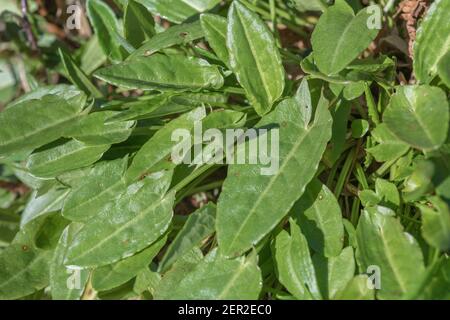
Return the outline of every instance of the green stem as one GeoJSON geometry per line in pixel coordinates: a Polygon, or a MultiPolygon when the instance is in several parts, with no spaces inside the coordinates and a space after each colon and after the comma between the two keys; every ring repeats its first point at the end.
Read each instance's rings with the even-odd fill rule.
{"type": "Polygon", "coordinates": [[[408,217],[410,216],[406,217],[410,219],[407,219],[411,221],[409,223],[406,227],[406,231],[409,232],[412,228],[414,225],[414,223],[419,223],[421,222],[417,220],[420,216],[420,212],[417,210],[412,218],[408,217]]]}
{"type": "Polygon", "coordinates": [[[194,171],[187,177],[181,181],[174,187],[171,189],[177,192],[179,192],[180,191],[196,179],[209,170],[215,166],[217,165],[215,164],[209,164],[201,167],[194,171]]]}
{"type": "Polygon", "coordinates": [[[219,180],[221,181],[216,181],[203,185],[202,186],[193,188],[187,192],[184,196],[184,197],[192,195],[198,193],[211,190],[218,188],[222,186],[224,182],[224,180],[219,180]]]}
{"type": "Polygon", "coordinates": [[[279,39],[277,29],[277,22],[276,15],[277,15],[276,11],[275,0],[269,0],[270,8],[270,14],[272,26],[271,27],[274,34],[277,39],[279,39]]]}
{"type": "Polygon", "coordinates": [[[434,275],[437,270],[440,266],[440,264],[443,260],[439,258],[439,252],[437,249],[437,254],[434,256],[432,264],[427,268],[427,270],[420,280],[419,278],[420,282],[418,286],[416,286],[415,290],[412,290],[408,292],[403,296],[403,300],[414,300],[418,299],[423,292],[426,287],[426,286],[434,275]]]}
{"type": "MultiPolygon", "coordinates": [[[[299,28],[299,25],[303,25],[297,21],[294,23],[284,18],[283,17],[279,14],[281,18],[282,17],[281,22],[287,26],[294,32],[302,36],[307,36],[306,32],[299,28]]],[[[252,4],[245,0],[241,0],[241,2],[245,4],[247,7],[255,12],[260,14],[264,19],[270,19],[270,13],[263,9],[253,4],[252,4]]]]}
{"type": "Polygon", "coordinates": [[[351,215],[350,220],[352,224],[356,227],[358,222],[359,217],[360,205],[360,199],[357,197],[355,197],[352,206],[351,215]]]}
{"type": "Polygon", "coordinates": [[[380,123],[380,118],[378,112],[377,107],[370,89],[369,85],[366,83],[364,84],[365,88],[365,95],[368,107],[368,109],[369,115],[373,123],[377,125],[380,123]]]}
{"type": "Polygon", "coordinates": [[[235,87],[223,87],[222,90],[227,93],[237,94],[241,95],[245,95],[245,90],[243,88],[235,87]]]}
{"type": "Polygon", "coordinates": [[[337,77],[328,76],[319,72],[314,70],[309,69],[307,70],[303,70],[308,73],[311,78],[316,79],[324,80],[324,81],[332,83],[344,85],[348,85],[352,83],[352,81],[336,78],[337,77]]]}
{"type": "Polygon", "coordinates": [[[334,193],[337,199],[341,194],[344,186],[346,182],[352,165],[356,156],[356,147],[349,152],[349,153],[346,159],[341,172],[338,179],[334,193]]]}
{"type": "Polygon", "coordinates": [[[328,189],[333,189],[332,186],[334,180],[337,172],[337,170],[339,167],[339,166],[343,159],[343,157],[341,157],[336,161],[332,167],[328,177],[327,180],[326,185],[330,188],[328,189]]]}
{"type": "Polygon", "coordinates": [[[280,52],[282,56],[283,56],[287,59],[292,60],[292,61],[300,64],[301,63],[303,59],[297,55],[292,53],[289,51],[283,48],[281,48],[280,52]]]}
{"type": "Polygon", "coordinates": [[[355,165],[356,171],[356,175],[355,175],[358,181],[364,189],[369,189],[369,186],[363,169],[359,163],[357,162],[355,165]]]}
{"type": "MultiPolygon", "coordinates": [[[[301,18],[296,15],[291,14],[288,12],[280,8],[276,8],[276,14],[280,17],[287,20],[292,22],[299,26],[301,26],[308,27],[308,28],[312,27],[312,24],[307,21],[306,20],[301,18]]],[[[262,5],[267,8],[271,5],[266,3],[262,1],[262,5]]]]}
{"type": "Polygon", "coordinates": [[[386,162],[375,172],[375,176],[378,177],[383,177],[386,173],[391,167],[393,165],[394,165],[401,156],[398,157],[392,160],[386,162]]]}

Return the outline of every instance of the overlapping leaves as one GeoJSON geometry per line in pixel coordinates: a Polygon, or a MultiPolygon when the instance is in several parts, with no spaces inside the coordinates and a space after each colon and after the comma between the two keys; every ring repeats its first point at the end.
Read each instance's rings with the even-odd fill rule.
{"type": "MultiPolygon", "coordinates": [[[[36,298],[71,299],[116,298],[199,299],[448,299],[450,234],[449,185],[449,63],[448,0],[434,0],[418,28],[413,61],[416,84],[396,85],[397,58],[384,51],[377,38],[379,30],[371,24],[373,12],[353,1],[339,0],[329,6],[323,1],[296,1],[295,7],[280,6],[280,1],[255,1],[119,0],[114,7],[101,0],[87,0],[87,17],[95,35],[73,55],[61,47],[55,55],[62,81],[73,83],[44,86],[26,70],[21,79],[31,89],[0,112],[0,183],[14,192],[0,190],[0,299],[36,298]],[[251,154],[244,153],[245,164],[207,163],[181,164],[171,157],[176,144],[172,134],[177,129],[195,135],[196,125],[218,130],[257,128],[269,147],[258,156],[266,163],[250,163],[251,154]],[[312,43],[312,54],[284,47],[285,35],[277,26],[277,18],[301,38],[301,47],[312,43]],[[310,38],[306,34],[319,13],[320,17],[310,38]],[[302,80],[290,70],[303,68],[302,80]],[[301,19],[310,10],[315,12],[308,21],[301,19]],[[168,27],[155,14],[172,23],[168,27]]],[[[189,140],[186,157],[204,143],[189,140]]],[[[253,140],[235,145],[237,153],[250,149],[253,140]]]]}

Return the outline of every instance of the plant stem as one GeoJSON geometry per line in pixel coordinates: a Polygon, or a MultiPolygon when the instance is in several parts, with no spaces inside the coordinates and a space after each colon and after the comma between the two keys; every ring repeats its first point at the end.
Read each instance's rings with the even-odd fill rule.
{"type": "Polygon", "coordinates": [[[359,198],[357,197],[355,197],[353,201],[351,214],[350,221],[356,228],[358,222],[359,216],[360,203],[361,203],[359,198]]]}
{"type": "Polygon", "coordinates": [[[193,181],[209,170],[215,166],[217,166],[214,164],[209,164],[201,167],[196,170],[195,170],[187,177],[181,181],[174,187],[173,186],[172,190],[176,190],[178,192],[188,185],[193,181]]]}
{"type": "MultiPolygon", "coordinates": [[[[276,8],[275,10],[277,15],[286,20],[294,22],[296,25],[311,28],[312,26],[312,24],[304,19],[301,18],[295,15],[291,14],[284,10],[280,8],[276,8]]],[[[269,6],[267,3],[263,2],[262,1],[262,5],[267,8],[269,6]]]]}
{"type": "Polygon", "coordinates": [[[349,152],[349,153],[346,159],[336,185],[334,193],[337,199],[341,194],[344,186],[349,175],[350,169],[353,163],[356,156],[356,147],[349,152]]]}
{"type": "MultiPolygon", "coordinates": [[[[294,23],[284,18],[283,19],[282,17],[281,22],[287,26],[294,32],[302,36],[307,36],[306,32],[299,28],[299,25],[303,25],[297,21],[294,23]]],[[[249,8],[255,12],[260,14],[264,19],[270,19],[270,13],[269,13],[265,10],[253,4],[252,4],[245,0],[241,0],[242,4],[243,3],[249,8]]]]}
{"type": "Polygon", "coordinates": [[[245,95],[245,90],[243,88],[235,87],[224,87],[223,90],[224,92],[229,93],[243,95],[245,95]]]}
{"type": "Polygon", "coordinates": [[[21,7],[23,22],[23,27],[27,36],[29,43],[30,41],[32,51],[37,51],[38,47],[37,44],[36,39],[32,30],[30,22],[28,18],[29,7],[28,6],[28,1],[26,0],[21,0],[21,7]]]}
{"type": "Polygon", "coordinates": [[[359,162],[355,163],[356,173],[355,175],[358,181],[364,189],[369,189],[369,186],[363,169],[359,162]]]}
{"type": "Polygon", "coordinates": [[[379,113],[378,115],[377,107],[370,89],[369,85],[366,83],[364,84],[365,88],[365,95],[366,99],[370,118],[375,125],[378,125],[380,122],[379,113]]]}
{"type": "Polygon", "coordinates": [[[428,267],[424,275],[419,280],[419,284],[415,289],[408,292],[401,298],[404,300],[415,300],[419,298],[421,293],[423,292],[427,284],[428,284],[440,265],[440,263],[444,260],[441,258],[439,258],[439,252],[437,249],[436,252],[433,258],[432,264],[428,267]]]}
{"type": "Polygon", "coordinates": [[[189,196],[202,192],[214,189],[221,187],[223,184],[224,180],[217,181],[197,187],[195,186],[199,183],[205,179],[198,180],[201,180],[196,182],[198,183],[194,183],[195,185],[187,190],[178,197],[177,196],[178,201],[177,202],[186,197],[189,196]]]}
{"type": "Polygon", "coordinates": [[[390,168],[391,166],[395,164],[400,157],[398,157],[394,159],[384,163],[383,164],[375,173],[375,176],[379,177],[383,177],[390,168]]]}

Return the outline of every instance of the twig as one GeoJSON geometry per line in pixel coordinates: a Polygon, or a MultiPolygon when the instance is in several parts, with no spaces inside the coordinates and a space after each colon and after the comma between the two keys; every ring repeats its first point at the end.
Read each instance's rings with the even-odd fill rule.
{"type": "Polygon", "coordinates": [[[32,30],[31,25],[28,18],[28,12],[29,10],[28,5],[28,1],[26,0],[21,0],[21,8],[23,19],[23,27],[26,33],[29,43],[30,41],[32,51],[37,51],[38,49],[37,43],[32,30]]]}

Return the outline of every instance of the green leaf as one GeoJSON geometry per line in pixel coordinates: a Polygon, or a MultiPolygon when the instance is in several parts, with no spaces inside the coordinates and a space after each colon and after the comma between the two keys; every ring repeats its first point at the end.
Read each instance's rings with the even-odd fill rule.
{"type": "Polygon", "coordinates": [[[75,62],[70,55],[63,50],[64,49],[59,48],[58,52],[66,72],[65,76],[66,75],[71,82],[75,85],[81,90],[88,95],[92,95],[96,98],[101,98],[103,95],[95,86],[90,80],[84,72],[75,62]]]}
{"type": "Polygon", "coordinates": [[[37,191],[33,192],[30,199],[27,204],[21,216],[21,226],[25,225],[32,220],[40,216],[53,211],[58,211],[62,208],[63,202],[70,190],[65,188],[58,187],[54,187],[42,195],[38,195],[37,191]]]}
{"type": "Polygon", "coordinates": [[[381,198],[383,207],[384,205],[394,210],[400,206],[400,197],[399,192],[395,184],[383,179],[377,178],[375,181],[375,186],[377,195],[381,198]]]}
{"type": "Polygon", "coordinates": [[[140,150],[135,156],[131,165],[126,173],[127,181],[134,181],[142,175],[147,173],[151,170],[155,171],[154,167],[159,164],[163,167],[172,168],[176,165],[168,159],[174,148],[178,143],[177,141],[172,141],[172,135],[175,129],[185,129],[191,132],[193,131],[195,122],[200,121],[206,116],[205,109],[201,107],[183,115],[167,124],[154,135],[140,150]]]}
{"type": "Polygon", "coordinates": [[[397,63],[391,58],[385,55],[381,55],[376,58],[369,57],[362,60],[356,60],[351,63],[346,69],[357,71],[365,74],[369,73],[376,74],[390,69],[394,69],[397,63]]]}
{"type": "MultiPolygon", "coordinates": [[[[434,167],[434,172],[432,180],[436,190],[436,193],[446,200],[450,200],[450,153],[446,152],[440,152],[437,156],[430,159],[433,163],[434,167]]],[[[442,149],[446,148],[444,146],[442,149]]]]}
{"type": "Polygon", "coordinates": [[[49,266],[52,252],[44,250],[37,249],[20,244],[13,244],[1,251],[0,256],[0,287],[0,299],[5,300],[16,299],[33,293],[46,287],[49,281],[49,266]]]}
{"type": "Polygon", "coordinates": [[[321,294],[319,290],[314,267],[308,246],[307,240],[300,230],[299,226],[291,220],[290,223],[290,234],[284,230],[276,237],[275,246],[275,258],[278,274],[279,281],[286,287],[286,289],[298,299],[321,299],[321,294]]]}
{"type": "Polygon", "coordinates": [[[380,204],[381,200],[379,196],[377,193],[371,190],[363,190],[359,192],[359,197],[363,206],[365,207],[374,206],[380,204]]]}
{"type": "Polygon", "coordinates": [[[334,299],[337,300],[374,300],[374,290],[370,289],[368,285],[369,278],[365,275],[357,275],[350,281],[344,289],[337,293],[334,299]]]}
{"type": "Polygon", "coordinates": [[[434,247],[442,251],[446,251],[450,249],[450,212],[449,207],[446,202],[437,197],[431,197],[429,205],[419,205],[422,215],[422,235],[427,242],[434,247]]]}
{"type": "Polygon", "coordinates": [[[26,165],[27,169],[35,176],[44,178],[55,177],[64,172],[87,166],[99,160],[102,156],[110,147],[110,145],[89,146],[79,141],[73,139],[54,147],[33,153],[28,159],[26,165]]]}
{"type": "Polygon", "coordinates": [[[0,205],[0,248],[6,246],[11,242],[18,231],[20,226],[20,218],[17,214],[10,212],[7,210],[1,209],[0,205]]]}
{"type": "Polygon", "coordinates": [[[98,70],[94,75],[98,78],[116,86],[131,89],[155,90],[180,92],[185,91],[198,91],[202,89],[220,89],[223,85],[224,81],[217,67],[210,65],[204,60],[192,57],[185,57],[181,55],[169,55],[155,54],[149,57],[138,57],[116,65],[111,66],[98,70]]]}
{"type": "Polygon", "coordinates": [[[60,235],[67,224],[67,220],[63,219],[58,212],[48,212],[50,213],[43,214],[28,222],[27,224],[23,225],[12,241],[12,244],[20,244],[26,248],[52,249],[58,242],[60,235]]]}
{"type": "Polygon", "coordinates": [[[161,50],[177,45],[185,45],[201,38],[204,37],[204,31],[201,26],[200,21],[196,21],[196,22],[173,26],[162,32],[155,35],[149,40],[145,43],[129,56],[127,60],[133,59],[140,56],[149,56],[161,50]]]}
{"type": "Polygon", "coordinates": [[[83,105],[72,104],[55,95],[46,95],[38,100],[27,100],[6,109],[0,113],[0,155],[15,153],[37,148],[55,140],[62,136],[67,128],[79,115],[83,105]]]}
{"type": "Polygon", "coordinates": [[[443,256],[437,264],[436,271],[433,276],[426,285],[420,295],[420,298],[430,300],[450,300],[450,293],[448,289],[450,285],[450,258],[447,256],[443,256]]]}
{"type": "MultiPolygon", "coordinates": [[[[47,250],[52,250],[56,248],[61,234],[66,227],[69,223],[69,221],[65,219],[57,212],[49,215],[45,220],[40,230],[36,235],[35,241],[35,245],[39,248],[47,250]]],[[[14,240],[17,242],[17,239],[14,240]]]]}
{"type": "Polygon", "coordinates": [[[316,65],[315,58],[315,53],[313,52],[301,61],[300,65],[302,70],[306,73],[310,74],[311,78],[315,79],[319,79],[330,83],[330,89],[335,89],[332,84],[336,84],[339,92],[343,89],[342,85],[349,85],[355,83],[348,79],[346,79],[340,75],[327,75],[319,70],[316,65]]]}
{"type": "Polygon", "coordinates": [[[427,150],[433,150],[437,149],[446,141],[449,124],[449,107],[446,95],[440,88],[426,85],[420,86],[407,86],[397,87],[396,93],[391,98],[391,100],[384,114],[384,121],[390,131],[401,140],[416,148],[427,150]]]}
{"type": "Polygon", "coordinates": [[[85,72],[85,74],[89,75],[97,69],[107,61],[107,58],[99,44],[99,40],[97,35],[93,35],[84,46],[83,49],[82,47],[83,52],[80,58],[80,65],[81,69],[85,72]]]}
{"type": "Polygon", "coordinates": [[[217,15],[211,14],[202,14],[200,18],[203,30],[204,30],[205,36],[210,46],[214,51],[218,58],[227,65],[229,64],[229,57],[228,50],[226,45],[227,33],[227,19],[217,15]]]}
{"type": "Polygon", "coordinates": [[[378,144],[376,146],[365,149],[371,154],[372,154],[377,161],[382,162],[389,161],[397,159],[403,155],[409,150],[409,146],[405,143],[398,139],[394,134],[390,132],[386,124],[382,123],[375,128],[371,132],[372,136],[378,144]]]}
{"type": "Polygon", "coordinates": [[[43,86],[38,88],[23,95],[8,105],[8,108],[11,108],[21,104],[26,101],[33,100],[40,100],[45,96],[50,95],[57,96],[69,103],[74,105],[83,106],[85,103],[87,98],[85,94],[74,86],[65,84],[55,85],[43,86]]]}
{"type": "Polygon", "coordinates": [[[113,201],[85,225],[75,237],[69,248],[66,262],[66,266],[93,267],[109,264],[132,255],[153,243],[165,233],[172,219],[172,208],[175,196],[174,192],[167,193],[171,180],[171,172],[148,177],[132,185],[117,199],[113,201]]]}
{"type": "Polygon", "coordinates": [[[219,93],[186,93],[177,94],[173,93],[165,93],[153,95],[147,99],[129,103],[126,105],[129,109],[123,111],[107,120],[108,122],[123,121],[133,119],[151,119],[163,117],[169,115],[181,113],[190,111],[196,108],[200,105],[222,106],[226,104],[228,98],[226,95],[219,93]]]}
{"type": "Polygon", "coordinates": [[[238,1],[234,1],[231,6],[228,16],[227,37],[226,43],[229,51],[231,69],[235,73],[251,104],[259,115],[263,115],[269,112],[274,104],[281,96],[283,92],[285,84],[285,76],[280,54],[278,50],[273,36],[267,26],[258,15],[247,8],[238,1]]]}
{"type": "Polygon", "coordinates": [[[404,200],[407,202],[410,202],[418,200],[423,197],[427,193],[431,191],[433,187],[432,183],[432,179],[434,174],[435,169],[434,164],[430,161],[421,159],[414,163],[414,169],[406,179],[404,183],[404,187],[402,191],[404,200]]]}
{"type": "MultiPolygon", "coordinates": [[[[336,96],[338,96],[342,93],[342,97],[346,100],[350,101],[356,99],[361,96],[364,92],[365,88],[365,83],[364,81],[360,81],[354,80],[358,82],[351,82],[347,85],[335,83],[330,83],[330,88],[336,96]]],[[[349,78],[350,73],[346,75],[346,78],[349,78]]]]}
{"type": "Polygon", "coordinates": [[[293,214],[306,237],[311,248],[326,257],[331,257],[338,256],[343,248],[344,232],[341,209],[333,193],[324,185],[319,180],[315,179],[308,185],[303,196],[298,200],[293,209],[293,214]]]}
{"type": "Polygon", "coordinates": [[[161,277],[159,273],[152,271],[147,268],[145,268],[142,270],[137,274],[133,289],[135,293],[141,294],[145,292],[145,291],[149,291],[153,296],[155,292],[155,289],[161,280],[161,277]]]}
{"type": "MultiPolygon", "coordinates": [[[[450,3],[445,0],[435,0],[430,6],[425,17],[419,27],[416,38],[414,49],[414,72],[418,80],[422,83],[430,83],[439,71],[439,65],[443,59],[448,59],[448,54],[450,51],[450,26],[448,22],[450,19],[450,3]]],[[[446,72],[448,73],[448,68],[446,72]]]]}
{"type": "Polygon", "coordinates": [[[247,114],[242,112],[231,110],[216,110],[216,111],[209,113],[207,117],[204,119],[202,124],[205,129],[213,128],[216,129],[223,129],[240,128],[244,126],[247,118],[247,114]]]}
{"type": "Polygon", "coordinates": [[[214,251],[197,264],[192,271],[185,276],[180,282],[169,298],[177,300],[185,299],[188,300],[254,300],[258,298],[262,282],[261,273],[257,264],[257,255],[253,254],[248,257],[240,257],[235,259],[229,260],[219,255],[214,251]]]}
{"type": "Polygon", "coordinates": [[[389,209],[382,207],[370,207],[365,209],[359,221],[357,229],[357,238],[358,242],[357,257],[363,272],[370,266],[376,266],[380,268],[381,278],[381,287],[376,296],[381,299],[399,299],[405,294],[415,289],[418,284],[417,280],[421,277],[425,269],[421,250],[415,239],[410,235],[403,231],[403,227],[398,220],[394,217],[394,213],[389,209]]]}
{"type": "MultiPolygon", "coordinates": [[[[274,126],[279,127],[279,139],[268,139],[268,146],[279,145],[279,157],[271,153],[272,160],[271,167],[279,159],[279,167],[268,170],[267,166],[261,164],[251,165],[247,158],[246,164],[230,165],[228,172],[218,203],[218,209],[216,226],[219,246],[222,253],[227,256],[233,256],[241,254],[256,244],[277,225],[303,193],[307,185],[313,178],[327,143],[331,136],[332,119],[328,109],[328,102],[322,97],[318,104],[314,121],[307,123],[303,122],[303,115],[306,107],[293,98],[286,99],[278,105],[274,112],[263,118],[258,127],[274,126]]],[[[273,129],[266,134],[274,137],[273,129]]],[[[248,144],[241,144],[240,147],[244,147],[248,144]]]]}
{"type": "Polygon", "coordinates": [[[100,291],[110,290],[123,284],[137,275],[140,271],[148,266],[165,244],[168,238],[165,236],[147,248],[139,252],[132,256],[119,261],[113,264],[97,268],[93,271],[92,278],[92,285],[95,290],[100,291]]]}
{"type": "Polygon", "coordinates": [[[70,224],[62,233],[54,253],[50,268],[50,279],[51,295],[54,300],[79,300],[85,289],[86,284],[89,278],[90,270],[74,269],[69,269],[63,264],[67,251],[68,247],[72,241],[75,235],[80,230],[81,224],[70,224]]]}
{"type": "Polygon", "coordinates": [[[121,46],[116,37],[119,33],[119,23],[114,13],[109,6],[102,1],[98,0],[88,0],[86,6],[89,19],[94,28],[96,34],[99,40],[99,43],[105,54],[114,62],[122,61],[125,55],[121,46]]]}
{"type": "Polygon", "coordinates": [[[351,6],[347,4],[345,0],[337,0],[334,5],[330,7],[322,14],[315,28],[311,39],[315,60],[320,71],[328,75],[336,74],[350,64],[363,51],[367,48],[377,35],[380,30],[373,28],[369,28],[369,23],[371,16],[367,9],[360,10],[356,17],[351,6]]]}
{"type": "Polygon", "coordinates": [[[159,270],[166,271],[177,259],[193,249],[195,247],[200,245],[202,240],[213,234],[215,230],[215,222],[216,208],[214,204],[207,204],[190,215],[184,226],[178,233],[176,237],[167,249],[165,254],[159,265],[159,270]]]}
{"type": "Polygon", "coordinates": [[[173,292],[178,288],[179,284],[185,276],[194,270],[195,266],[201,262],[203,258],[202,252],[197,246],[195,248],[181,257],[177,260],[169,271],[165,273],[161,280],[158,284],[155,289],[154,298],[158,300],[167,300],[173,297],[173,292]]]}
{"type": "Polygon", "coordinates": [[[340,256],[326,258],[319,254],[315,254],[312,259],[315,267],[317,280],[322,293],[325,299],[333,299],[339,291],[343,290],[352,279],[355,273],[355,261],[352,247],[347,247],[341,251],[340,256]]]}
{"type": "Polygon", "coordinates": [[[322,11],[327,8],[326,7],[323,0],[294,0],[293,3],[295,6],[295,8],[302,12],[307,11],[322,11]]]}
{"type": "Polygon", "coordinates": [[[73,221],[86,221],[102,212],[103,208],[120,195],[126,188],[124,180],[122,179],[127,166],[128,158],[105,162],[94,167],[84,179],[83,183],[73,188],[64,203],[62,214],[64,217],[73,221]]]}
{"type": "Polygon", "coordinates": [[[332,135],[329,147],[326,152],[326,157],[330,162],[331,166],[338,160],[342,153],[345,149],[345,145],[347,137],[347,133],[348,121],[350,114],[352,108],[351,103],[341,98],[337,103],[335,107],[330,110],[333,118],[333,122],[332,135]]]}
{"type": "Polygon", "coordinates": [[[352,137],[356,139],[364,137],[369,130],[369,123],[367,120],[363,119],[355,119],[352,123],[352,137]]]}
{"type": "MultiPolygon", "coordinates": [[[[161,93],[159,94],[152,95],[145,99],[128,103],[123,107],[128,108],[122,111],[111,116],[110,118],[106,119],[106,123],[118,122],[132,120],[152,118],[155,113],[157,114],[155,118],[158,118],[158,111],[163,108],[167,108],[171,110],[175,109],[176,112],[176,106],[170,103],[170,98],[174,93],[161,93]]],[[[181,112],[186,111],[182,109],[181,112]]]]}
{"type": "Polygon", "coordinates": [[[443,57],[440,61],[438,65],[438,72],[439,76],[444,83],[445,83],[448,88],[450,88],[450,51],[448,51],[443,57]]]}
{"type": "Polygon", "coordinates": [[[220,0],[188,0],[190,1],[182,0],[140,0],[143,4],[147,6],[149,10],[155,14],[159,15],[164,18],[175,23],[181,23],[193,16],[199,13],[204,12],[212,8],[220,2],[220,0]]]}
{"type": "Polygon", "coordinates": [[[127,140],[130,135],[131,134],[136,123],[135,121],[119,121],[112,123],[106,121],[111,118],[119,114],[117,112],[109,111],[103,111],[101,112],[95,112],[79,118],[75,126],[66,132],[65,136],[68,137],[73,138],[88,145],[101,145],[116,144],[127,140]]]}
{"type": "Polygon", "coordinates": [[[147,39],[155,35],[155,25],[154,20],[152,16],[148,10],[142,4],[135,0],[128,0],[127,4],[125,8],[124,17],[124,31],[125,39],[132,45],[137,48],[147,39]]]}

